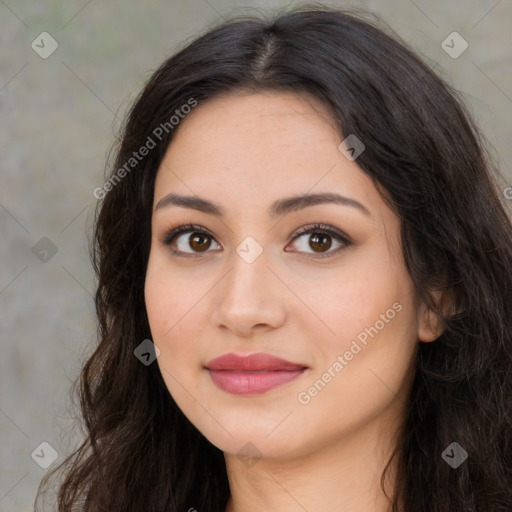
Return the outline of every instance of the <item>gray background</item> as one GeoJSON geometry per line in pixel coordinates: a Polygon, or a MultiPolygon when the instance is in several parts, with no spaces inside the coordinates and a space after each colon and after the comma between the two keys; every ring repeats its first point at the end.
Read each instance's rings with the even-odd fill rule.
{"type": "MultiPolygon", "coordinates": [[[[123,114],[155,67],[177,48],[178,44],[233,13],[248,13],[258,9],[285,7],[290,2],[215,0],[189,0],[132,2],[87,0],[35,2],[10,0],[0,1],[0,168],[1,176],[0,199],[1,254],[0,279],[1,343],[0,374],[0,511],[8,512],[31,510],[36,488],[45,471],[30,456],[43,440],[55,448],[61,460],[70,447],[73,425],[68,392],[95,340],[95,322],[93,305],[94,281],[87,250],[95,203],[93,189],[102,185],[106,157],[123,114]],[[58,42],[58,48],[47,60],[40,57],[30,45],[45,30],[58,42]],[[32,249],[44,236],[50,240],[58,252],[37,258],[32,249]]],[[[350,6],[375,12],[462,93],[491,146],[491,150],[506,177],[503,186],[512,183],[512,146],[509,141],[512,121],[512,3],[508,1],[367,0],[350,2],[323,2],[327,5],[350,6]],[[467,50],[455,60],[440,45],[455,30],[470,44],[467,50]]]]}

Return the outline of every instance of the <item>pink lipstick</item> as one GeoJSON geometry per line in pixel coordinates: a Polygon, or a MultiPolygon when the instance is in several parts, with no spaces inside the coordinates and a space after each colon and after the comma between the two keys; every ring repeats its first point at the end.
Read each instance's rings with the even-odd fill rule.
{"type": "Polygon", "coordinates": [[[213,359],[205,365],[214,384],[224,391],[234,394],[257,394],[265,392],[287,383],[302,375],[308,367],[302,364],[295,363],[264,353],[258,353],[245,356],[240,356],[230,353],[213,359]]]}

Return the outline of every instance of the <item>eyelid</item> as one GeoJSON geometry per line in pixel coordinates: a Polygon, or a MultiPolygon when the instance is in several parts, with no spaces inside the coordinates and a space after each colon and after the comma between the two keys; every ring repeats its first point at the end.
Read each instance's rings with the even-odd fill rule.
{"type": "MultiPolygon", "coordinates": [[[[309,257],[316,259],[334,255],[345,249],[353,244],[352,240],[342,231],[332,226],[320,223],[316,223],[299,227],[290,237],[292,243],[304,234],[323,233],[335,239],[341,246],[334,250],[323,253],[308,252],[298,251],[299,254],[305,254],[309,257]]],[[[190,224],[179,225],[173,228],[167,230],[157,239],[164,245],[170,247],[179,235],[187,233],[199,233],[204,234],[212,238],[216,243],[222,247],[211,232],[202,226],[189,223],[190,224]]],[[[195,252],[184,252],[170,248],[174,255],[185,257],[198,257],[213,251],[195,252]]]]}
{"type": "Polygon", "coordinates": [[[179,225],[164,231],[162,235],[158,237],[160,242],[165,245],[170,245],[178,235],[185,233],[192,232],[196,232],[200,233],[205,234],[213,238],[215,238],[213,234],[208,230],[202,226],[189,223],[190,224],[179,225]]]}
{"type": "Polygon", "coordinates": [[[296,230],[291,241],[292,243],[305,234],[313,234],[315,233],[326,234],[338,242],[340,246],[334,250],[321,253],[298,251],[296,252],[300,255],[312,259],[318,260],[319,259],[332,257],[338,254],[353,244],[352,240],[342,231],[332,226],[321,223],[315,223],[312,225],[306,225],[296,230]]]}
{"type": "Polygon", "coordinates": [[[162,235],[158,237],[159,241],[165,246],[170,248],[169,249],[174,256],[185,258],[196,258],[213,251],[205,251],[204,253],[198,252],[186,252],[177,250],[172,247],[172,245],[178,236],[188,233],[199,233],[207,235],[214,240],[219,245],[221,244],[215,240],[215,236],[208,230],[202,226],[189,223],[190,224],[179,225],[173,228],[166,230],[162,235]]]}
{"type": "Polygon", "coordinates": [[[321,223],[315,223],[313,224],[307,225],[297,229],[293,234],[292,240],[294,240],[298,237],[304,234],[317,233],[315,232],[325,233],[335,238],[339,238],[344,242],[348,244],[352,244],[353,243],[349,236],[339,229],[329,225],[321,223]]]}

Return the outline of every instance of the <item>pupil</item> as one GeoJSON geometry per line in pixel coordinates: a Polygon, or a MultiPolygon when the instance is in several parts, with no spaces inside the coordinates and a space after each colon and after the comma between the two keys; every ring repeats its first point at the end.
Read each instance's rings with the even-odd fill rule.
{"type": "Polygon", "coordinates": [[[330,238],[329,236],[324,234],[316,233],[311,236],[310,241],[310,246],[312,249],[319,248],[321,253],[329,249],[331,245],[330,238]],[[327,246],[325,246],[321,247],[322,244],[326,244],[327,242],[327,246]]]}

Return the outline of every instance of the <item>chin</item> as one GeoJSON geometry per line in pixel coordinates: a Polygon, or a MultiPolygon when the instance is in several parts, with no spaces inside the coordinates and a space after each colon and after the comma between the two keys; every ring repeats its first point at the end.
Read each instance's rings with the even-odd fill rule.
{"type": "Polygon", "coordinates": [[[239,457],[285,458],[294,452],[298,451],[300,444],[300,436],[310,437],[304,429],[298,429],[292,424],[286,425],[288,419],[283,420],[287,415],[281,415],[278,421],[273,421],[269,418],[261,418],[261,414],[243,413],[245,414],[233,416],[228,419],[221,416],[215,417],[218,422],[209,423],[207,428],[203,425],[196,424],[196,428],[214,445],[225,453],[239,457]]]}

